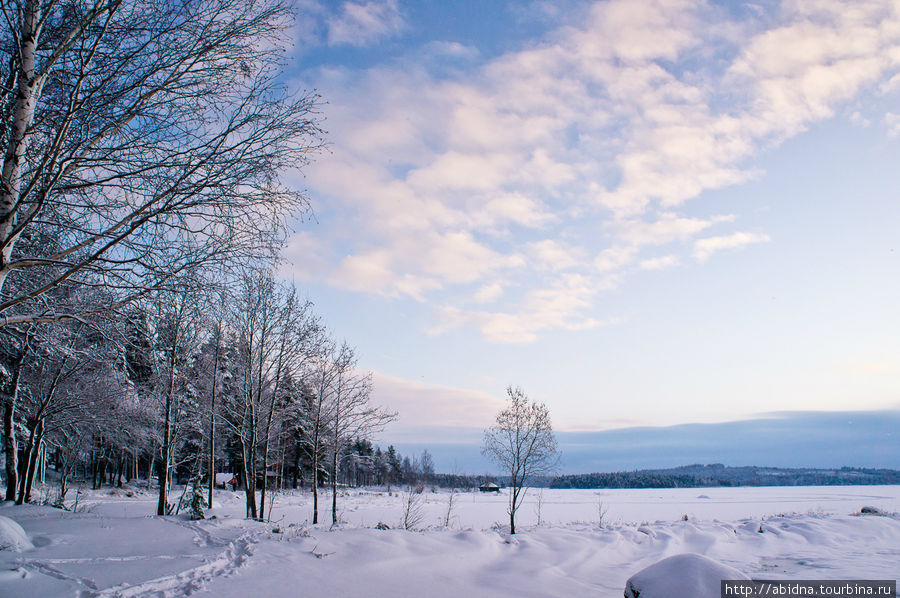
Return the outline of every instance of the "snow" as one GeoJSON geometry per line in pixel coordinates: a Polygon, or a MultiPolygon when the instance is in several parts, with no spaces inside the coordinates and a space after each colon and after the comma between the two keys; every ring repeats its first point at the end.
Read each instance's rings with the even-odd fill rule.
{"type": "Polygon", "coordinates": [[[748,580],[749,578],[738,570],[698,554],[687,553],[671,556],[642,570],[627,581],[624,594],[625,598],[721,598],[721,580],[748,580]]]}
{"type": "Polygon", "coordinates": [[[13,520],[7,517],[0,516],[0,551],[6,551],[19,552],[33,548],[33,546],[29,540],[23,528],[13,520]]]}
{"type": "MultiPolygon", "coordinates": [[[[35,547],[21,552],[0,551],[0,596],[249,596],[418,596],[425,593],[431,598],[490,595],[523,597],[557,595],[621,597],[629,578],[640,579],[640,571],[671,556],[692,552],[755,578],[897,579],[900,575],[900,516],[859,516],[862,506],[873,506],[888,514],[900,508],[900,486],[864,487],[702,489],[707,498],[699,499],[697,490],[544,490],[541,496],[541,525],[536,525],[538,491],[530,490],[522,507],[515,537],[505,527],[507,494],[489,495],[477,491],[456,493],[450,527],[441,526],[450,494],[426,490],[422,495],[425,529],[410,531],[396,529],[402,515],[403,494],[376,489],[340,491],[340,526],[310,525],[311,497],[307,492],[277,494],[271,524],[244,520],[243,493],[218,490],[208,519],[194,522],[179,516],[155,517],[156,496],[143,490],[80,492],[78,513],[37,506],[0,505],[0,513],[20,523],[35,547]],[[599,502],[607,512],[602,526],[597,523],[599,502]],[[380,521],[393,529],[375,529],[380,521]]],[[[330,511],[323,507],[320,518],[330,522],[330,511]]],[[[330,506],[330,494],[322,493],[321,504],[330,506]]]]}

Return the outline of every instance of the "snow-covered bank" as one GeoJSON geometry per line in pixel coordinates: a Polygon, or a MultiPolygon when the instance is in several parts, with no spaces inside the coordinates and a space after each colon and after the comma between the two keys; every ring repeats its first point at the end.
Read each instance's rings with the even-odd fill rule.
{"type": "Polygon", "coordinates": [[[241,495],[222,491],[214,518],[199,522],[151,516],[155,504],[151,494],[128,497],[96,493],[81,498],[84,512],[72,513],[36,506],[0,508],[0,513],[23,526],[35,548],[20,553],[0,552],[0,596],[68,596],[80,593],[103,596],[186,595],[231,596],[427,596],[431,598],[486,595],[547,596],[578,595],[621,596],[628,577],[666,557],[682,553],[699,553],[754,577],[813,578],[900,578],[900,518],[852,515],[866,504],[895,512],[899,487],[802,489],[721,489],[727,492],[689,490],[699,507],[669,501],[687,498],[683,491],[543,491],[541,511],[546,524],[534,526],[536,492],[523,509],[522,533],[511,537],[492,523],[503,520],[504,497],[464,493],[456,495],[451,529],[436,526],[448,503],[447,493],[423,493],[426,531],[373,528],[380,521],[394,528],[399,521],[402,497],[378,491],[352,491],[341,497],[345,524],[308,526],[309,496],[280,496],[269,524],[245,521],[241,495]],[[742,516],[726,518],[721,515],[765,496],[770,498],[742,516]],[[609,509],[603,528],[596,521],[600,498],[609,509]],[[668,511],[688,514],[688,520],[654,516],[668,511]],[[647,517],[625,517],[627,510],[644,511],[647,517]]]}

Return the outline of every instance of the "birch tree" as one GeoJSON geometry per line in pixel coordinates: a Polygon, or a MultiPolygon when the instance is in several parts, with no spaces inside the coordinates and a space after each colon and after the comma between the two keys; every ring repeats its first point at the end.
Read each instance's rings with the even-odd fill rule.
{"type": "MultiPolygon", "coordinates": [[[[22,373],[21,404],[20,412],[26,435],[19,465],[16,504],[30,502],[32,488],[38,465],[38,458],[46,435],[67,421],[69,416],[80,410],[82,379],[93,376],[95,368],[104,366],[99,360],[109,355],[99,333],[87,334],[83,324],[76,322],[67,326],[59,326],[44,330],[44,334],[33,340],[32,352],[22,373]]],[[[108,385],[108,389],[116,386],[113,378],[108,385]]]]}
{"type": "Polygon", "coordinates": [[[516,534],[515,516],[524,498],[530,480],[535,476],[551,472],[558,465],[559,455],[547,405],[530,400],[521,388],[509,386],[507,390],[508,404],[497,416],[495,424],[485,431],[482,453],[497,464],[510,478],[508,512],[510,519],[510,534],[516,534]]]}
{"type": "Polygon", "coordinates": [[[154,0],[0,0],[0,329],[5,331],[0,377],[4,421],[3,438],[9,480],[7,498],[12,498],[17,484],[16,414],[19,376],[31,325],[83,319],[114,309],[157,289],[178,287],[178,277],[202,264],[271,255],[284,236],[287,219],[309,208],[303,194],[282,184],[280,174],[303,165],[322,144],[316,94],[286,90],[279,82],[293,9],[289,0],[200,0],[189,2],[158,2],[154,0]],[[87,299],[80,288],[104,289],[107,293],[87,299]]]}
{"type": "Polygon", "coordinates": [[[226,420],[241,446],[242,478],[246,496],[247,517],[262,518],[266,504],[266,488],[265,479],[268,471],[272,434],[281,415],[282,406],[279,402],[287,379],[299,374],[309,355],[308,345],[315,336],[316,321],[313,317],[310,304],[299,300],[295,289],[278,284],[271,270],[247,270],[241,279],[239,297],[233,306],[231,319],[238,349],[239,389],[229,407],[226,420]],[[258,504],[256,498],[258,465],[262,464],[263,483],[258,504]]]}
{"type": "Polygon", "coordinates": [[[6,492],[4,497],[5,501],[15,501],[18,484],[18,460],[17,415],[21,374],[27,356],[31,349],[32,331],[28,330],[24,332],[13,330],[0,335],[0,349],[2,356],[0,363],[0,397],[3,409],[3,448],[5,459],[6,492]]]}
{"type": "Polygon", "coordinates": [[[213,494],[215,485],[216,465],[216,447],[217,429],[216,420],[220,406],[217,402],[221,395],[221,378],[225,353],[223,346],[225,327],[227,289],[223,287],[219,288],[210,307],[213,314],[209,319],[209,337],[205,347],[206,351],[201,353],[201,365],[207,378],[206,393],[209,399],[206,409],[208,420],[207,453],[207,483],[208,487],[207,508],[213,508],[213,494]]]}
{"type": "Polygon", "coordinates": [[[302,414],[301,429],[309,449],[311,458],[313,505],[312,523],[317,525],[319,518],[319,494],[320,476],[329,423],[328,401],[333,383],[337,375],[337,371],[332,360],[334,345],[331,340],[326,340],[320,347],[318,353],[314,358],[307,376],[311,395],[307,410],[302,414]]]}
{"type": "MultiPolygon", "coordinates": [[[[273,298],[277,303],[277,319],[272,359],[274,368],[270,374],[272,378],[266,410],[266,419],[262,437],[262,448],[263,470],[268,474],[270,463],[272,438],[275,429],[272,425],[286,414],[285,391],[291,386],[287,383],[294,378],[301,376],[315,352],[316,344],[320,339],[320,326],[312,311],[312,303],[300,300],[294,286],[280,288],[273,298]]],[[[265,515],[267,485],[264,481],[261,491],[260,504],[260,516],[265,515]]]]}
{"type": "Polygon", "coordinates": [[[158,356],[154,395],[159,400],[162,419],[159,470],[159,487],[157,515],[165,515],[169,513],[168,495],[179,441],[179,433],[183,427],[182,416],[190,405],[185,402],[191,393],[187,390],[191,383],[187,376],[191,369],[190,359],[193,352],[199,345],[201,332],[198,305],[198,288],[186,288],[178,293],[166,293],[158,297],[160,313],[157,326],[158,356]]]}
{"type": "Polygon", "coordinates": [[[288,0],[203,0],[171,3],[152,0],[0,0],[0,107],[4,112],[0,127],[0,327],[71,319],[111,308],[163,284],[183,270],[207,261],[269,252],[284,230],[285,218],[307,206],[303,195],[280,184],[280,173],[305,163],[310,153],[321,145],[315,94],[286,92],[278,82],[292,12],[288,0]],[[58,287],[100,284],[116,291],[104,305],[80,304],[50,292],[58,287]],[[53,243],[28,243],[39,235],[53,243]]]}
{"type": "Polygon", "coordinates": [[[396,419],[396,414],[371,404],[372,379],[371,374],[360,372],[356,369],[357,359],[355,350],[345,342],[340,347],[334,356],[332,387],[329,400],[330,434],[328,448],[331,460],[332,524],[338,523],[337,492],[337,480],[344,451],[354,440],[370,438],[372,434],[382,430],[386,424],[396,419]]]}

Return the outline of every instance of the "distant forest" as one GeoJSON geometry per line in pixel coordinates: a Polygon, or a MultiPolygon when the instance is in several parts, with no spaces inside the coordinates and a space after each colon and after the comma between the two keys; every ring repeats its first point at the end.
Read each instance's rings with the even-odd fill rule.
{"type": "Polygon", "coordinates": [[[564,489],[627,488],[725,487],[742,486],[801,486],[824,485],[883,485],[900,484],[900,471],[888,469],[876,469],[844,467],[835,469],[819,468],[806,468],[794,469],[752,466],[730,467],[720,464],[699,465],[695,464],[667,469],[653,469],[608,473],[595,473],[558,476],[549,480],[549,487],[564,489]]]}

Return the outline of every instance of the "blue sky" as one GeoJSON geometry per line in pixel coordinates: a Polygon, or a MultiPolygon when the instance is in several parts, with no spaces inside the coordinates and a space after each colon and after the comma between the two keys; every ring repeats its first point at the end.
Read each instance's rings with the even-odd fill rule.
{"type": "Polygon", "coordinates": [[[425,441],[441,430],[489,426],[510,383],[549,405],[557,428],[569,432],[740,420],[771,412],[900,410],[900,21],[900,6],[890,1],[712,2],[631,0],[543,2],[417,1],[324,2],[301,0],[290,72],[292,84],[320,92],[330,148],[295,179],[310,193],[317,220],[300,224],[288,244],[284,274],[304,288],[335,333],[358,346],[361,367],[374,371],[377,401],[399,411],[401,419],[384,434],[425,441]]]}

